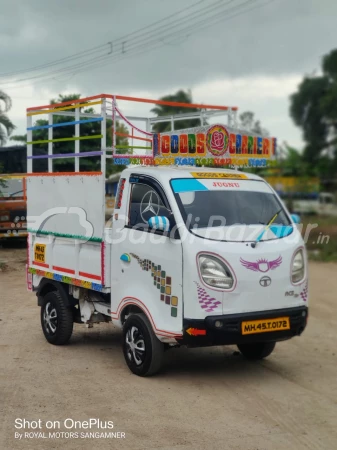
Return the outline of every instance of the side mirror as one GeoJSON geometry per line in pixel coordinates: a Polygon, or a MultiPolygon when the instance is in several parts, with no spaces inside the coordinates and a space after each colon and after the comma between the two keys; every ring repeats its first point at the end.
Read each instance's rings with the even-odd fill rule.
{"type": "Polygon", "coordinates": [[[153,216],[148,220],[148,224],[151,229],[159,231],[168,232],[170,229],[170,223],[168,218],[164,216],[153,216]]]}
{"type": "Polygon", "coordinates": [[[291,217],[294,223],[296,224],[300,224],[300,216],[297,214],[291,214],[291,217]]]}

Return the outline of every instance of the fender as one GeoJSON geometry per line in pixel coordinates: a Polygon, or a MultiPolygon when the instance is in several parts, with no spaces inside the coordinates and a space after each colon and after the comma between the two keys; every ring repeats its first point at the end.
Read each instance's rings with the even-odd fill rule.
{"type": "Polygon", "coordinates": [[[67,288],[69,286],[59,282],[48,278],[43,278],[40,283],[36,292],[36,295],[38,299],[38,306],[42,306],[42,303],[44,295],[52,291],[58,291],[62,297],[64,301],[67,306],[74,306],[76,303],[75,299],[69,295],[67,288]]]}

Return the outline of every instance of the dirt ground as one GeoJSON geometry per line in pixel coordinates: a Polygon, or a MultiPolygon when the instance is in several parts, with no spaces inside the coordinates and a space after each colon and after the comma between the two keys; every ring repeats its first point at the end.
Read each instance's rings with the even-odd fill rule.
{"type": "MultiPolygon", "coordinates": [[[[236,347],[220,347],[204,349],[175,349],[168,352],[164,371],[158,376],[143,379],[132,375],[124,362],[120,344],[122,334],[110,325],[87,328],[83,325],[76,325],[70,344],[63,347],[52,346],[44,339],[39,322],[39,312],[35,296],[26,291],[24,270],[25,248],[0,249],[0,259],[8,261],[9,271],[0,273],[0,449],[90,449],[152,449],[197,450],[201,449],[288,450],[316,449],[333,450],[337,448],[337,263],[310,263],[310,305],[309,326],[301,337],[278,344],[273,354],[263,362],[250,363],[234,352],[236,347]],[[15,430],[23,433],[33,430],[16,430],[14,425],[16,417],[28,420],[61,421],[61,431],[67,431],[63,426],[63,421],[68,418],[79,421],[95,418],[114,421],[114,431],[125,432],[125,439],[105,439],[15,439],[15,430]]],[[[80,429],[70,431],[88,432],[80,429]]]]}

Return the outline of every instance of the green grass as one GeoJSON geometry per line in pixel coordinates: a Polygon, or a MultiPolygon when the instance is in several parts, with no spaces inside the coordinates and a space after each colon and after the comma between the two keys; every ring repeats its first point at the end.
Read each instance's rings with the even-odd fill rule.
{"type": "Polygon", "coordinates": [[[321,245],[321,247],[317,249],[313,250],[308,249],[309,253],[309,259],[317,261],[330,262],[337,262],[337,244],[336,240],[333,244],[327,245],[321,245]]]}
{"type": "Polygon", "coordinates": [[[308,250],[309,258],[316,261],[335,262],[337,261],[337,217],[321,216],[314,215],[310,216],[302,216],[301,221],[303,224],[302,236],[304,234],[308,224],[317,224],[318,226],[311,230],[306,246],[308,250]]]}
{"type": "Polygon", "coordinates": [[[301,218],[301,222],[306,224],[309,223],[317,223],[320,227],[333,226],[331,227],[337,226],[337,216],[329,216],[309,215],[303,215],[301,218]]]}

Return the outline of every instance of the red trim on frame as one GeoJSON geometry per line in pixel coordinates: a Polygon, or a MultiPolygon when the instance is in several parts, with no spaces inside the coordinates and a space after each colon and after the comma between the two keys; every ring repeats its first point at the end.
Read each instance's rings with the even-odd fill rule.
{"type": "Polygon", "coordinates": [[[131,135],[123,133],[115,132],[116,136],[125,137],[140,140],[145,141],[152,142],[152,139],[145,138],[136,136],[133,135],[133,127],[132,129],[132,133],[131,135]]]}
{"type": "Polygon", "coordinates": [[[30,251],[29,253],[30,247],[30,237],[28,232],[27,237],[27,253],[26,251],[27,262],[28,268],[30,265],[30,251]]]}
{"type": "Polygon", "coordinates": [[[45,172],[41,173],[36,172],[38,173],[29,173],[28,172],[27,177],[31,177],[44,176],[49,177],[68,176],[97,176],[102,175],[102,172],[65,172],[49,173],[45,172]]]}
{"type": "Polygon", "coordinates": [[[102,94],[97,95],[74,100],[67,101],[59,103],[51,104],[27,108],[26,111],[32,111],[41,110],[46,108],[50,109],[51,107],[55,108],[79,103],[83,103],[91,100],[102,99],[122,100],[129,101],[162,105],[178,107],[207,109],[226,110],[230,109],[235,110],[239,109],[237,107],[233,107],[213,105],[188,103],[175,102],[142,98],[125,96],[117,95],[106,94],[102,93],[102,94]]]}
{"type": "Polygon", "coordinates": [[[26,202],[27,200],[27,181],[25,176],[23,179],[23,191],[24,197],[23,197],[26,202]]]}
{"type": "Polygon", "coordinates": [[[32,261],[33,265],[40,266],[40,267],[49,268],[49,265],[47,264],[35,261],[32,261]]]}
{"type": "Polygon", "coordinates": [[[101,244],[101,275],[102,285],[106,284],[105,283],[105,243],[104,240],[101,244]]]}
{"type": "Polygon", "coordinates": [[[188,103],[167,101],[159,100],[148,99],[142,98],[132,97],[117,95],[116,98],[118,100],[122,100],[153,104],[170,106],[175,107],[195,108],[206,109],[210,109],[223,110],[227,111],[228,109],[232,109],[236,107],[232,107],[212,105],[193,103],[186,104],[188,103]]]}
{"type": "Polygon", "coordinates": [[[101,281],[101,276],[90,274],[85,272],[81,272],[80,270],[79,275],[86,278],[90,278],[92,279],[101,281]]]}
{"type": "Polygon", "coordinates": [[[26,111],[30,111],[41,110],[46,108],[50,109],[51,107],[55,108],[57,107],[70,105],[74,104],[88,102],[86,101],[104,98],[112,98],[112,95],[99,94],[99,95],[72,100],[67,101],[59,103],[52,104],[40,106],[32,107],[27,108],[26,111]]]}
{"type": "Polygon", "coordinates": [[[53,266],[53,270],[54,270],[70,274],[75,274],[75,270],[66,268],[64,268],[57,266],[53,266]]]}

